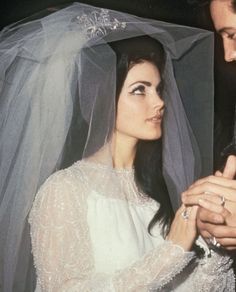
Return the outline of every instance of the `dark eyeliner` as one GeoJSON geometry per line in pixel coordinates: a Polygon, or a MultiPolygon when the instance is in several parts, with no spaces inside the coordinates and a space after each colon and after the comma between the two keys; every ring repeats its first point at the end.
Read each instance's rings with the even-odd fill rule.
{"type": "Polygon", "coordinates": [[[139,90],[141,93],[140,94],[145,92],[145,86],[143,85],[139,85],[133,89],[133,90],[129,93],[134,94],[136,93],[134,92],[139,90]]]}

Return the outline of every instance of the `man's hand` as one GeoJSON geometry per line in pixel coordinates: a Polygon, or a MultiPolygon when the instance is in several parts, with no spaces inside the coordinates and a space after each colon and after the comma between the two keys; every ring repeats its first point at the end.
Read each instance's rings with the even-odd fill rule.
{"type": "Polygon", "coordinates": [[[197,214],[197,226],[200,234],[207,240],[213,237],[224,247],[229,250],[236,249],[236,182],[234,179],[236,172],[236,156],[229,156],[223,173],[217,171],[215,175],[204,178],[197,181],[189,187],[189,189],[182,194],[182,200],[185,205],[188,206],[198,205],[200,207],[197,214]]]}

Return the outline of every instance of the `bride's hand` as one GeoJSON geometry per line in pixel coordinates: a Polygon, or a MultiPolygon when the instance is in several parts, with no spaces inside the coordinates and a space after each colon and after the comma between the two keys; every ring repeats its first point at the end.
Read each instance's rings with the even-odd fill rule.
{"type": "Polygon", "coordinates": [[[175,244],[179,245],[180,246],[186,251],[192,250],[191,249],[193,244],[196,238],[197,234],[196,222],[196,218],[198,207],[199,206],[185,207],[183,204],[177,211],[175,215],[175,217],[172,223],[169,234],[168,234],[166,239],[171,241],[175,244]]]}

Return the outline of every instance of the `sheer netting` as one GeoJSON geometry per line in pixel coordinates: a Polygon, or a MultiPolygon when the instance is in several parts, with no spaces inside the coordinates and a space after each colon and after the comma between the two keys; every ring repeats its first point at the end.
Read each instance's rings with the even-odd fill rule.
{"type": "MultiPolygon", "coordinates": [[[[131,199],[124,194],[124,183],[112,169],[112,162],[110,140],[114,126],[116,110],[116,55],[109,44],[114,41],[146,35],[162,44],[166,57],[166,62],[163,75],[166,85],[163,93],[166,109],[163,124],[163,170],[173,208],[177,209],[180,203],[180,193],[197,178],[210,173],[212,166],[213,92],[213,34],[207,31],[146,19],[115,11],[93,7],[85,4],[76,3],[47,16],[8,27],[1,32],[0,39],[0,221],[1,230],[0,245],[0,290],[8,292],[13,291],[33,291],[36,284],[36,278],[31,251],[28,215],[39,188],[52,173],[82,159],[110,169],[105,178],[101,176],[101,170],[94,171],[88,183],[101,195],[105,194],[106,199],[117,200],[118,196],[130,206],[130,200],[135,206],[139,204],[135,198],[131,199]]],[[[36,268],[40,285],[49,289],[67,289],[67,285],[84,285],[88,291],[91,284],[95,288],[99,282],[104,283],[113,290],[123,289],[130,277],[139,274],[131,284],[130,291],[136,287],[146,287],[157,280],[159,286],[163,285],[180,272],[192,257],[170,243],[162,242],[158,249],[159,242],[153,243],[151,239],[132,259],[133,264],[129,267],[119,266],[113,276],[97,276],[95,272],[91,234],[88,234],[88,204],[84,181],[78,186],[69,184],[64,171],[52,177],[40,191],[31,215],[32,234],[36,268]],[[162,268],[156,262],[167,252],[174,255],[162,268]],[[142,271],[146,266],[150,266],[150,273],[145,280],[142,271]],[[60,175],[64,183],[65,195],[56,184],[56,180],[60,186],[60,175]],[[68,246],[63,247],[63,238],[71,238],[68,246]],[[56,269],[55,278],[50,278],[51,269],[56,269]],[[71,209],[68,214],[64,212],[70,205],[71,209]],[[46,247],[46,243],[55,248],[46,247]],[[169,276],[163,276],[168,270],[169,276]],[[80,210],[75,211],[75,204],[80,210]],[[46,238],[53,238],[48,243],[46,238]],[[45,269],[41,268],[44,261],[45,269]]],[[[159,207],[152,202],[148,202],[143,194],[137,193],[142,204],[152,205],[144,217],[147,222],[159,207]]]]}

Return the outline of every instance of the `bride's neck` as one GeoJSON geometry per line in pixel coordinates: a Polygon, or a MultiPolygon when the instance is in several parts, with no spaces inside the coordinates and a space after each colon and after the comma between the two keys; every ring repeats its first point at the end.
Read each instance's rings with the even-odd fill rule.
{"type": "Polygon", "coordinates": [[[112,142],[111,144],[112,148],[112,154],[113,164],[114,168],[131,168],[133,165],[136,152],[137,139],[123,134],[118,132],[113,133],[112,142]]]}

